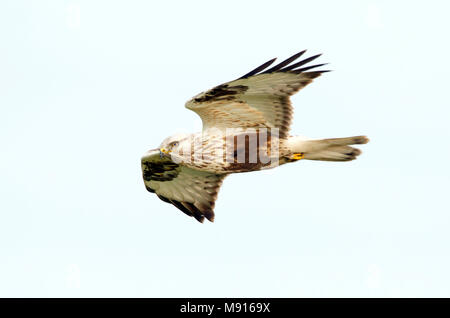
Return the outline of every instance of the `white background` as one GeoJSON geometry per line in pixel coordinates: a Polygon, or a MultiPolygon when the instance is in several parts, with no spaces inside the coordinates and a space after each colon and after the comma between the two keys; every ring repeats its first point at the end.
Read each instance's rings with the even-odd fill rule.
{"type": "Polygon", "coordinates": [[[10,1],[0,3],[0,296],[244,297],[450,296],[449,215],[449,87],[448,3],[444,1],[154,1],[10,1]],[[184,108],[185,101],[201,91],[240,76],[273,57],[286,58],[305,48],[309,54],[325,53],[317,62],[330,62],[330,71],[292,98],[296,113],[291,133],[317,137],[341,137],[364,134],[371,138],[358,160],[348,163],[302,161],[270,171],[229,176],[225,181],[216,204],[216,222],[200,224],[144,189],[140,169],[140,156],[175,132],[201,130],[201,122],[196,114],[184,108]]]}

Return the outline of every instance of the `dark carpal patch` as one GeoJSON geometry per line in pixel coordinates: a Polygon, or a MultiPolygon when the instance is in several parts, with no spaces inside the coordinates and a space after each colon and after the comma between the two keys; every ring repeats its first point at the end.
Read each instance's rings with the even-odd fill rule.
{"type": "Polygon", "coordinates": [[[193,100],[198,103],[207,102],[219,101],[226,100],[230,101],[235,99],[235,95],[243,93],[249,88],[242,85],[230,86],[227,84],[222,84],[208,91],[199,97],[193,100]]]}
{"type": "Polygon", "coordinates": [[[143,177],[144,181],[170,181],[177,177],[179,173],[179,165],[171,162],[144,162],[143,177]]]}

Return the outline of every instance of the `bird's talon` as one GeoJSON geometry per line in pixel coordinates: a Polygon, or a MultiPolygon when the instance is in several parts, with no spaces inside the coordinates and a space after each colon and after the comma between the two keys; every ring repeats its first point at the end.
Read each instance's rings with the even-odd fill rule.
{"type": "Polygon", "coordinates": [[[304,158],[304,153],[300,152],[302,153],[295,153],[292,155],[292,159],[295,160],[305,159],[304,158]]]}

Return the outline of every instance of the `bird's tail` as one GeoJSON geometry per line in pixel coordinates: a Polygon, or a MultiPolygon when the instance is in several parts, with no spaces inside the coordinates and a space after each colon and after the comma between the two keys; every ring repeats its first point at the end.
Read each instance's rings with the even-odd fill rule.
{"type": "Polygon", "coordinates": [[[342,138],[322,139],[318,140],[306,139],[304,137],[296,136],[292,136],[287,141],[287,145],[293,154],[289,159],[294,160],[303,159],[327,161],[349,161],[354,159],[361,154],[362,151],[349,145],[361,144],[365,144],[370,140],[365,136],[358,136],[342,138]]]}

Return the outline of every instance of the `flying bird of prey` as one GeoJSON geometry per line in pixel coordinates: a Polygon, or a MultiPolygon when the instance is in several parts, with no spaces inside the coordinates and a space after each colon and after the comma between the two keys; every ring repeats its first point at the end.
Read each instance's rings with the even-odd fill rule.
{"type": "Polygon", "coordinates": [[[206,218],[210,221],[214,221],[214,207],[219,189],[225,177],[229,174],[267,169],[303,159],[329,161],[351,161],[362,152],[351,145],[368,143],[368,138],[364,136],[326,139],[311,139],[289,134],[293,111],[289,98],[327,70],[314,70],[326,64],[306,65],[321,55],[320,54],[295,62],[306,51],[302,51],[272,67],[273,59],[237,79],[220,85],[195,96],[184,106],[200,115],[203,125],[202,132],[190,134],[179,134],[166,138],[157,149],[152,149],[145,153],[141,160],[144,183],[148,191],[155,194],[162,200],[172,204],[186,214],[201,222],[206,218]]]}

